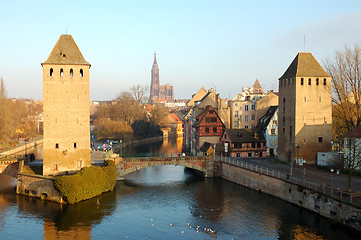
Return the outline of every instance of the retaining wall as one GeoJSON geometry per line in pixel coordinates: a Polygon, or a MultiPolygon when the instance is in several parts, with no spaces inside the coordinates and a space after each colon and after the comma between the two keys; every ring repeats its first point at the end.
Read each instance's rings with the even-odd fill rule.
{"type": "Polygon", "coordinates": [[[355,207],[328,196],[322,194],[305,188],[301,186],[293,184],[289,182],[266,175],[221,162],[217,161],[215,175],[224,179],[241,185],[271,195],[299,206],[314,212],[320,215],[348,226],[360,231],[361,229],[361,209],[355,207]]]}

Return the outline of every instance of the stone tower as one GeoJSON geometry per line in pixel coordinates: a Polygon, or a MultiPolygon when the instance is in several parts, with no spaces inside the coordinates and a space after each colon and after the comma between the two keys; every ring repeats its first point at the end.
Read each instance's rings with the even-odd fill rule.
{"type": "Polygon", "coordinates": [[[159,82],[159,70],[156,58],[156,53],[154,53],[154,60],[153,65],[151,71],[151,79],[150,96],[150,100],[151,102],[160,100],[159,99],[159,93],[160,89],[159,82]]]}
{"type": "Polygon", "coordinates": [[[90,64],[85,60],[83,56],[71,35],[61,35],[51,53],[46,61],[42,63],[43,71],[43,107],[44,125],[43,148],[43,175],[57,175],[79,170],[83,167],[91,165],[90,156],[90,118],[89,89],[89,74],[90,64]]]}
{"type": "Polygon", "coordinates": [[[331,76],[326,73],[311,53],[303,52],[297,55],[286,71],[279,79],[279,118],[278,132],[279,148],[279,158],[285,161],[294,162],[296,158],[302,158],[308,164],[316,164],[317,152],[325,152],[331,150],[332,132],[331,134],[332,114],[331,91],[331,76]]]}

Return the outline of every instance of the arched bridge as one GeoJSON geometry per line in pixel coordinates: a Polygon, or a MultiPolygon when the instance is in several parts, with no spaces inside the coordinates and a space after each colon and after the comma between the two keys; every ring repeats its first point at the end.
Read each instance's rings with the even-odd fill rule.
{"type": "Polygon", "coordinates": [[[171,157],[137,158],[124,158],[116,157],[114,160],[116,165],[117,171],[117,180],[124,180],[124,176],[128,174],[144,168],[161,165],[171,165],[182,166],[196,170],[201,173],[205,177],[214,177],[214,156],[204,156],[202,157],[171,157]]]}
{"type": "Polygon", "coordinates": [[[13,177],[16,178],[17,176],[18,171],[19,167],[19,162],[16,160],[0,160],[0,173],[8,175],[13,177]]]}

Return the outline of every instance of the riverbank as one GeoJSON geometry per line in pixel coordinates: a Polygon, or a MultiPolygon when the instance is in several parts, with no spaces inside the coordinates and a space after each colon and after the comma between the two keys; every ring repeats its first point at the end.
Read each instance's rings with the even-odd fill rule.
{"type": "Polygon", "coordinates": [[[256,170],[252,170],[221,161],[218,161],[216,165],[215,175],[221,178],[254,190],[265,193],[293,204],[313,212],[327,218],[352,228],[361,232],[361,209],[358,207],[336,198],[328,196],[322,192],[316,191],[280,178],[277,174],[269,172],[269,174],[264,174],[256,170]]]}

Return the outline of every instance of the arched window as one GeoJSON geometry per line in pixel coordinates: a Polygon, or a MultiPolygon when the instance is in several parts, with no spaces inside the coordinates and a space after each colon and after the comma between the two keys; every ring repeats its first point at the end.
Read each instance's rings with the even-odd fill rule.
{"type": "Polygon", "coordinates": [[[63,69],[60,69],[60,77],[63,77],[63,69]]]}
{"type": "Polygon", "coordinates": [[[52,78],[53,74],[53,68],[50,68],[50,75],[52,78]]]}
{"type": "Polygon", "coordinates": [[[80,69],[80,77],[83,77],[83,69],[80,69]]]}
{"type": "Polygon", "coordinates": [[[73,77],[73,69],[70,69],[70,77],[73,77]]]}

